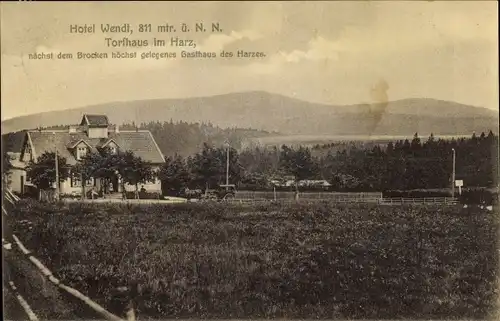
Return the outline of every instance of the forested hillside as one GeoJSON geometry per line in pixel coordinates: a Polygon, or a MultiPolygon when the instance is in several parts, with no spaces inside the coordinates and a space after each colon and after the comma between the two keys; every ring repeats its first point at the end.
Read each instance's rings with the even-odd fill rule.
{"type": "MultiPolygon", "coordinates": [[[[232,148],[240,149],[244,139],[264,136],[268,134],[267,132],[250,129],[232,128],[221,128],[210,123],[189,123],[181,121],[179,122],[158,122],[141,123],[138,128],[150,130],[164,156],[171,156],[176,155],[187,156],[192,155],[198,152],[202,149],[204,143],[215,146],[225,145],[226,140],[232,148]]],[[[120,128],[131,130],[136,129],[136,124],[123,124],[120,128]]]]}

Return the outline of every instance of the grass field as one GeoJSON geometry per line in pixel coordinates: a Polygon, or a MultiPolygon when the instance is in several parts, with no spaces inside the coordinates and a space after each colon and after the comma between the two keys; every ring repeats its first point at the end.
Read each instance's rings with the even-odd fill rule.
{"type": "Polygon", "coordinates": [[[498,215],[476,209],[425,207],[383,207],[375,205],[340,205],[327,203],[255,206],[183,204],[171,205],[67,204],[54,206],[25,203],[19,209],[19,219],[28,219],[34,223],[30,231],[19,224],[13,227],[29,248],[34,250],[55,274],[68,284],[75,287],[116,313],[123,313],[121,302],[111,290],[119,286],[139,285],[135,296],[139,315],[160,318],[366,318],[485,318],[496,308],[498,259],[498,215]]]}
{"type": "MultiPolygon", "coordinates": [[[[397,136],[385,135],[348,135],[344,136],[336,135],[279,135],[277,136],[269,136],[257,137],[249,139],[244,145],[250,145],[255,144],[265,146],[279,146],[283,144],[290,145],[307,145],[326,144],[334,142],[350,141],[357,142],[376,142],[380,144],[386,144],[400,140],[411,139],[413,135],[402,136],[402,135],[397,136]]],[[[442,135],[436,136],[436,138],[449,139],[453,138],[470,137],[470,134],[466,134],[462,135],[442,135]]],[[[430,135],[421,134],[418,136],[426,138],[430,135]]]]}

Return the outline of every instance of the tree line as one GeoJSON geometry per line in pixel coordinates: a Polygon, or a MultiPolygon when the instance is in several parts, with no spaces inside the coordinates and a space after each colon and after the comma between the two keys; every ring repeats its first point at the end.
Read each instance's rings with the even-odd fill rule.
{"type": "MultiPolygon", "coordinates": [[[[309,147],[302,146],[294,147],[286,146],[265,148],[259,147],[243,150],[238,153],[235,148],[230,148],[229,175],[230,183],[238,185],[240,189],[265,189],[270,187],[269,183],[270,179],[281,180],[292,179],[296,181],[307,179],[328,180],[337,191],[373,191],[427,189],[438,189],[449,188],[451,184],[453,149],[456,153],[456,180],[464,180],[465,186],[484,187],[493,187],[497,185],[498,169],[498,138],[490,131],[487,136],[483,133],[479,136],[473,135],[469,138],[451,139],[437,139],[431,134],[426,140],[422,140],[416,133],[412,139],[400,140],[386,144],[379,144],[369,148],[363,147],[358,144],[347,144],[345,149],[315,153],[317,149],[327,149],[329,145],[309,147]]],[[[227,149],[204,144],[202,151],[188,157],[176,156],[168,157],[160,173],[163,184],[170,193],[183,187],[200,188],[225,183],[227,149]]]]}
{"type": "MultiPolygon", "coordinates": [[[[456,153],[456,179],[464,180],[465,186],[496,187],[498,174],[498,138],[490,131],[487,136],[483,133],[479,136],[473,135],[469,138],[451,139],[436,139],[432,134],[424,141],[416,133],[413,138],[366,147],[358,144],[345,144],[346,148],[327,151],[332,144],[310,147],[303,146],[293,147],[284,145],[280,147],[254,147],[239,151],[231,145],[218,147],[204,142],[201,150],[187,157],[180,155],[168,156],[165,163],[157,172],[153,170],[151,164],[127,151],[112,154],[105,150],[87,154],[72,169],[63,157],[58,158],[60,182],[72,175],[79,175],[83,182],[91,178],[101,178],[103,182],[108,183],[117,175],[121,177],[123,184],[127,183],[136,187],[137,194],[138,185],[158,177],[161,181],[164,194],[178,194],[183,188],[198,189],[209,189],[225,183],[228,173],[229,183],[237,185],[239,189],[270,189],[270,180],[286,181],[292,179],[296,182],[306,179],[320,179],[329,181],[337,191],[376,191],[450,188],[451,182],[453,149],[456,153]],[[314,153],[318,149],[322,149],[322,153],[314,153]]],[[[36,162],[28,163],[27,176],[38,187],[42,189],[50,188],[55,181],[55,154],[48,152],[39,156],[36,162]]],[[[9,160],[4,153],[3,164],[4,168],[10,168],[9,160]]],[[[101,184],[105,190],[110,184],[101,184]]]]}
{"type": "MultiPolygon", "coordinates": [[[[100,151],[88,153],[79,160],[76,165],[71,166],[67,163],[67,159],[58,155],[57,158],[57,172],[59,180],[59,185],[71,177],[78,179],[81,183],[81,192],[82,198],[86,197],[88,193],[86,182],[92,179],[100,179],[103,184],[99,184],[99,190],[95,192],[101,195],[109,193],[109,187],[114,178],[119,178],[122,185],[122,191],[125,191],[125,183],[135,187],[135,198],[139,198],[139,184],[143,184],[156,178],[157,174],[150,163],[128,151],[113,153],[107,148],[100,151]]],[[[26,168],[26,177],[39,191],[52,189],[56,182],[56,156],[54,152],[46,152],[37,157],[36,161],[30,161],[26,168]]]]}
{"type": "Polygon", "coordinates": [[[185,157],[195,154],[201,150],[204,144],[216,146],[221,146],[227,142],[234,148],[239,149],[242,147],[242,141],[247,138],[264,136],[270,134],[266,132],[252,129],[238,128],[221,128],[210,123],[190,123],[182,121],[175,122],[171,120],[163,122],[158,121],[138,124],[132,123],[128,124],[124,124],[120,127],[126,130],[132,130],[136,128],[144,129],[150,131],[155,139],[160,149],[165,156],[174,156],[179,155],[185,157]]]}

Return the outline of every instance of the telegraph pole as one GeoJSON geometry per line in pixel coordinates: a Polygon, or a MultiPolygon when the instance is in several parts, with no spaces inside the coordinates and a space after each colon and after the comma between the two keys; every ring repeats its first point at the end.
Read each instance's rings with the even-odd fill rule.
{"type": "Polygon", "coordinates": [[[452,198],[454,198],[455,192],[455,176],[456,158],[456,152],[454,148],[452,148],[453,158],[452,175],[452,184],[451,188],[452,192],[452,198]]]}
{"type": "Polygon", "coordinates": [[[55,132],[53,132],[54,138],[55,156],[55,173],[56,177],[55,188],[55,198],[57,202],[59,199],[59,178],[58,159],[58,155],[57,146],[55,140],[55,132]]]}
{"type": "Polygon", "coordinates": [[[230,189],[229,188],[229,155],[229,146],[230,148],[229,142],[226,142],[227,153],[226,158],[226,190],[230,189]]]}

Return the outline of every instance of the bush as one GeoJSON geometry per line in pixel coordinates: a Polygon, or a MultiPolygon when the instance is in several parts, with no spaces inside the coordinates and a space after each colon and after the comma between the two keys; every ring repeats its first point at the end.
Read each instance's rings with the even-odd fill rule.
{"type": "Polygon", "coordinates": [[[81,197],[81,195],[74,193],[67,193],[63,194],[60,194],[60,198],[63,199],[80,199],[81,197]]]}
{"type": "MultiPolygon", "coordinates": [[[[143,192],[139,191],[139,199],[159,199],[162,197],[161,193],[155,192],[143,192]]],[[[135,199],[136,197],[136,195],[134,191],[127,191],[126,194],[126,198],[129,199],[135,199]]]]}
{"type": "Polygon", "coordinates": [[[476,188],[472,189],[469,189],[462,191],[462,195],[458,196],[461,203],[468,204],[476,204],[493,205],[497,205],[499,198],[498,192],[491,190],[483,188],[476,188]]]}

